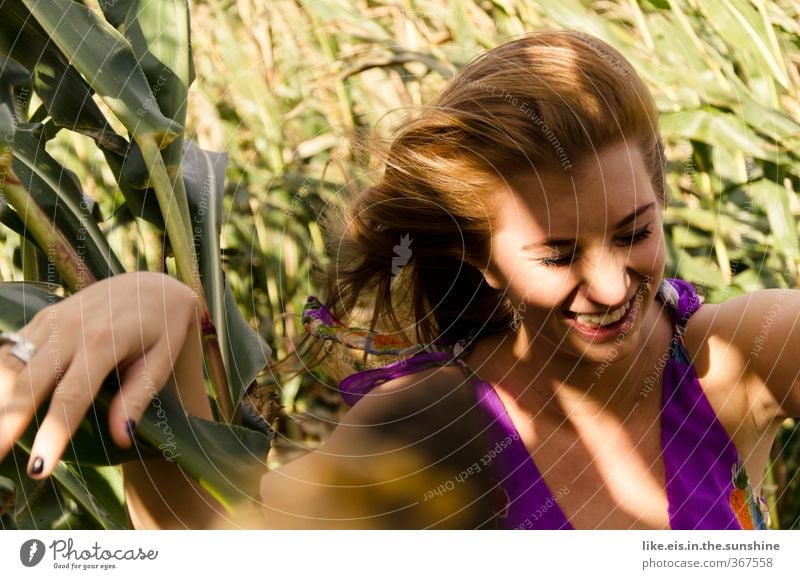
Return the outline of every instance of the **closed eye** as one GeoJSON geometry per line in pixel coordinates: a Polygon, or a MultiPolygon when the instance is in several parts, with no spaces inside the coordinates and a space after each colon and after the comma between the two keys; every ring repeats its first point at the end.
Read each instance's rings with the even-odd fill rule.
{"type": "Polygon", "coordinates": [[[650,237],[652,233],[649,225],[639,230],[632,233],[632,234],[618,240],[619,245],[632,245],[636,243],[640,242],[650,237]]]}
{"type": "Polygon", "coordinates": [[[536,261],[542,265],[549,267],[553,267],[566,266],[570,264],[575,259],[576,253],[574,252],[567,255],[563,256],[537,258],[536,261]]]}
{"type": "MultiPolygon", "coordinates": [[[[538,263],[546,267],[564,267],[570,265],[575,259],[578,253],[577,249],[569,254],[544,257],[535,259],[538,263]]],[[[620,246],[632,245],[644,241],[652,235],[652,231],[649,225],[631,234],[617,240],[620,246]]]]}

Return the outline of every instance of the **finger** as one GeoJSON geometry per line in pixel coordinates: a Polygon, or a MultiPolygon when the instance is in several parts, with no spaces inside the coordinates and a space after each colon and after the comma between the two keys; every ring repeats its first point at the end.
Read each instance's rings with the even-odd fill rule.
{"type": "MultiPolygon", "coordinates": [[[[7,374],[6,370],[15,373],[21,372],[27,363],[12,352],[15,344],[7,343],[0,346],[0,371],[3,375],[7,374]]],[[[34,322],[31,323],[16,332],[22,339],[30,344],[35,346],[41,343],[37,338],[41,338],[32,328],[34,322]]],[[[40,348],[35,349],[38,352],[40,348]]],[[[29,357],[33,358],[34,354],[29,357]]]]}
{"type": "Polygon", "coordinates": [[[53,392],[47,413],[41,423],[32,446],[28,472],[32,478],[44,478],[50,475],[84,416],[93,403],[95,397],[112,366],[104,360],[105,356],[98,353],[90,364],[85,355],[73,357],[63,377],[53,392]]]}
{"type": "Polygon", "coordinates": [[[9,372],[11,372],[15,375],[23,369],[26,364],[17,357],[11,354],[12,344],[4,344],[0,349],[0,370],[4,375],[9,372]]]}
{"type": "Polygon", "coordinates": [[[34,415],[35,411],[47,398],[59,376],[54,375],[50,362],[51,352],[47,345],[39,348],[26,364],[9,353],[11,346],[7,345],[0,348],[0,461],[10,450],[16,441],[21,437],[34,415]]]}
{"type": "Polygon", "coordinates": [[[173,364],[165,339],[161,339],[135,361],[125,368],[120,377],[120,390],[111,403],[109,410],[109,428],[115,443],[124,448],[129,448],[133,442],[133,434],[147,408],[168,380],[173,364]]]}

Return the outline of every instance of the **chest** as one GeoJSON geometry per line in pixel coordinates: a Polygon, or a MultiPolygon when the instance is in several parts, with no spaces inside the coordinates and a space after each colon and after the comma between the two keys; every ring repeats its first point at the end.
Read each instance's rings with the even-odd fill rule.
{"type": "Polygon", "coordinates": [[[561,423],[540,417],[535,418],[506,399],[505,404],[536,470],[567,520],[577,529],[669,529],[669,519],[658,405],[645,405],[637,410],[640,414],[623,421],[609,414],[575,417],[561,423]]]}
{"type": "MultiPolygon", "coordinates": [[[[549,510],[558,509],[575,529],[664,529],[670,527],[670,511],[677,528],[737,528],[730,512],[731,466],[739,460],[738,455],[748,457],[745,465],[755,483],[759,477],[752,474],[763,472],[763,460],[752,469],[753,449],[748,430],[741,425],[749,415],[736,382],[705,373],[700,375],[680,369],[681,379],[674,378],[677,365],[670,363],[673,373],[665,389],[663,372],[657,379],[626,385],[648,394],[626,416],[589,407],[587,412],[548,412],[558,400],[524,400],[519,393],[541,387],[537,384],[523,384],[524,379],[499,379],[491,383],[524,445],[523,454],[530,456],[533,469],[527,478],[543,481],[544,487],[531,503],[535,506],[544,497],[553,496],[555,501],[547,501],[549,510]]],[[[716,366],[719,353],[710,348],[699,348],[688,339],[687,359],[716,366]]],[[[672,342],[672,324],[656,324],[658,338],[653,340],[655,352],[663,352],[672,342]]],[[[497,372],[514,365],[491,363],[484,367],[486,377],[502,375],[497,372]]],[[[643,366],[665,366],[649,359],[643,366]]],[[[482,353],[477,349],[474,356],[481,359],[482,353]]]]}

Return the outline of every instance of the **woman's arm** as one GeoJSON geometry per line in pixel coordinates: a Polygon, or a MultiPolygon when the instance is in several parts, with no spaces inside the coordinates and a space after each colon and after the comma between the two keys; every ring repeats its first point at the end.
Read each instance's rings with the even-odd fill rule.
{"type": "MultiPolygon", "coordinates": [[[[496,490],[489,476],[482,435],[487,423],[475,403],[474,392],[459,369],[451,367],[428,370],[386,382],[364,397],[342,420],[322,447],[262,476],[259,499],[229,515],[177,467],[163,460],[125,465],[127,504],[137,528],[240,528],[302,529],[471,528],[490,525],[498,507],[496,490]]],[[[194,371],[199,367],[199,344],[182,352],[175,369],[177,384],[198,384],[194,371]]],[[[191,414],[210,413],[203,396],[191,401],[178,390],[191,414]]]]}
{"type": "MultiPolygon", "coordinates": [[[[225,509],[193,479],[187,475],[173,462],[165,458],[129,462],[122,465],[126,505],[134,527],[138,529],[199,529],[211,527],[221,517],[225,517],[225,509]]],[[[179,399],[188,414],[212,420],[211,409],[203,385],[201,334],[199,320],[199,307],[195,302],[196,314],[189,318],[186,338],[176,360],[173,377],[168,378],[167,386],[179,399]]],[[[186,298],[194,300],[191,295],[186,298]]]]}
{"type": "MultiPolygon", "coordinates": [[[[486,466],[481,463],[483,423],[471,389],[458,368],[441,368],[406,376],[383,384],[359,402],[320,450],[265,476],[261,482],[262,500],[242,508],[233,518],[193,480],[167,458],[127,463],[123,467],[126,503],[135,528],[185,528],[234,527],[365,528],[476,527],[490,519],[494,503],[486,466]]],[[[211,418],[202,375],[202,357],[196,299],[190,289],[171,277],[149,272],[120,275],[97,283],[40,312],[19,334],[39,348],[27,365],[8,354],[9,346],[0,347],[0,461],[29,424],[37,406],[50,397],[50,406],[33,442],[28,474],[34,479],[49,476],[105,379],[115,367],[120,368],[121,388],[109,407],[110,432],[115,443],[125,448],[131,447],[130,424],[137,424],[152,399],[152,394],[164,387],[172,388],[189,414],[211,418]],[[54,359],[65,369],[63,376],[54,376],[54,359]]]]}
{"type": "Polygon", "coordinates": [[[448,528],[459,529],[489,526],[501,506],[495,484],[490,477],[483,435],[489,422],[476,403],[475,390],[457,367],[431,369],[400,377],[380,385],[359,401],[343,418],[326,442],[317,450],[265,475],[261,483],[261,513],[264,526],[271,528],[302,528],[323,529],[448,528]]]}
{"type": "Polygon", "coordinates": [[[769,289],[756,291],[727,301],[718,306],[718,313],[709,327],[709,338],[731,345],[731,355],[737,358],[737,367],[741,368],[741,382],[745,389],[749,411],[759,430],[767,430],[788,417],[800,417],[800,290],[769,289]]]}

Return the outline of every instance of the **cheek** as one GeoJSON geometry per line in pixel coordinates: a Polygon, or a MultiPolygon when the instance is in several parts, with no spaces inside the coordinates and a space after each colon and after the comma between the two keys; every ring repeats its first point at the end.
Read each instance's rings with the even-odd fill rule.
{"type": "Polygon", "coordinates": [[[641,269],[657,272],[662,272],[665,262],[665,252],[663,232],[659,229],[657,233],[655,233],[643,243],[639,244],[631,254],[631,261],[634,266],[641,269]]]}
{"type": "Polygon", "coordinates": [[[529,266],[527,273],[515,280],[511,287],[515,302],[525,309],[528,315],[543,318],[562,308],[564,303],[569,298],[571,286],[569,282],[568,270],[556,268],[551,269],[529,266]]]}

